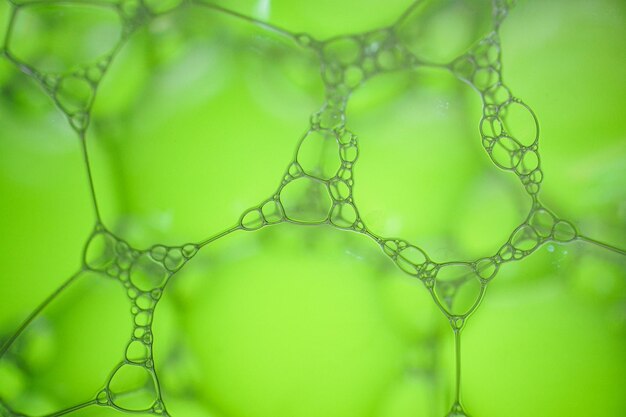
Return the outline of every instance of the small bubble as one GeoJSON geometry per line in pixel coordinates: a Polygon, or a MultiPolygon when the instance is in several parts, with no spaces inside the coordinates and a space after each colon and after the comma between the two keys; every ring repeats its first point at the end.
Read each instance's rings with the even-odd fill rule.
{"type": "Polygon", "coordinates": [[[81,132],[85,131],[87,129],[89,122],[89,115],[84,112],[78,112],[70,115],[70,124],[76,131],[81,132]]]}
{"type": "Polygon", "coordinates": [[[364,73],[364,77],[368,78],[374,76],[377,72],[377,65],[374,57],[369,57],[369,56],[364,58],[362,62],[360,67],[364,73]]]}
{"type": "Polygon", "coordinates": [[[161,245],[154,245],[150,250],[150,254],[153,259],[160,262],[164,260],[168,250],[165,246],[161,245]]]}
{"type": "Polygon", "coordinates": [[[487,90],[491,87],[497,84],[499,80],[499,74],[492,68],[481,68],[474,72],[473,76],[472,83],[477,89],[483,92],[487,90]]]}
{"type": "Polygon", "coordinates": [[[490,280],[494,278],[498,271],[498,264],[491,258],[486,258],[480,260],[476,262],[476,266],[475,268],[477,273],[482,279],[486,280],[490,280]]]}
{"type": "Polygon", "coordinates": [[[395,257],[397,255],[398,247],[398,242],[394,240],[387,240],[382,243],[382,247],[384,251],[387,255],[391,257],[395,257]]]}
{"type": "Polygon", "coordinates": [[[260,229],[264,224],[264,219],[263,214],[261,210],[257,208],[254,208],[249,210],[241,216],[240,224],[245,230],[252,231],[260,229]]]}
{"type": "Polygon", "coordinates": [[[118,275],[118,278],[123,282],[128,282],[129,280],[129,275],[128,271],[120,271],[118,275]]]}
{"type": "Polygon", "coordinates": [[[282,207],[280,204],[280,202],[274,199],[271,199],[264,203],[261,209],[264,220],[269,224],[275,224],[280,222],[284,220],[284,216],[282,207]]]}
{"type": "Polygon", "coordinates": [[[322,129],[333,129],[338,128],[344,125],[344,117],[343,112],[339,109],[331,107],[327,107],[317,114],[316,118],[317,122],[322,129]]]}
{"type": "Polygon", "coordinates": [[[319,223],[325,221],[328,217],[331,207],[331,201],[329,192],[325,184],[319,182],[308,178],[300,178],[289,183],[281,190],[280,197],[280,201],[286,216],[289,220],[305,223],[319,223]]]}
{"type": "Polygon", "coordinates": [[[352,163],[356,161],[358,157],[358,149],[356,145],[350,144],[349,145],[345,145],[341,147],[341,157],[343,161],[348,162],[352,162],[352,163]]]}
{"type": "Polygon", "coordinates": [[[570,223],[564,220],[560,220],[554,225],[553,232],[553,238],[558,241],[563,242],[568,242],[573,240],[576,238],[577,234],[575,227],[570,223]]]}
{"type": "Polygon", "coordinates": [[[344,71],[342,67],[336,63],[332,62],[324,65],[322,75],[324,83],[328,86],[336,86],[343,82],[344,78],[344,71]]]}
{"type": "Polygon", "coordinates": [[[145,367],[135,364],[122,364],[115,372],[109,382],[109,389],[111,393],[111,400],[114,405],[126,411],[142,411],[151,409],[153,405],[158,398],[158,394],[152,374],[145,367]]]}
{"type": "Polygon", "coordinates": [[[461,316],[469,313],[476,304],[482,293],[482,283],[473,266],[466,263],[452,263],[443,265],[436,271],[435,278],[434,292],[440,306],[449,314],[455,316],[461,316]]]}
{"type": "Polygon", "coordinates": [[[539,184],[534,183],[530,183],[526,185],[526,191],[531,195],[535,195],[539,192],[540,188],[539,184]]]}
{"type": "Polygon", "coordinates": [[[451,325],[454,330],[459,330],[463,328],[465,324],[465,319],[461,317],[453,317],[449,320],[451,325]]]}
{"type": "Polygon", "coordinates": [[[398,245],[397,256],[395,259],[397,265],[406,273],[416,276],[428,259],[424,251],[417,247],[403,242],[403,245],[398,245]]]}
{"type": "Polygon", "coordinates": [[[480,130],[483,137],[494,139],[499,137],[503,132],[503,126],[501,121],[498,117],[494,116],[486,116],[481,119],[480,126],[480,130]]]}
{"type": "Polygon", "coordinates": [[[303,173],[303,172],[302,168],[298,162],[294,162],[289,166],[288,173],[291,177],[296,178],[300,177],[303,173]]]}
{"type": "Polygon", "coordinates": [[[351,66],[345,70],[344,77],[344,81],[349,88],[353,89],[359,86],[364,80],[364,71],[360,67],[356,66],[351,66]]]}
{"type": "Polygon", "coordinates": [[[168,276],[168,272],[162,264],[155,261],[146,253],[144,253],[133,262],[130,272],[130,281],[141,290],[145,291],[149,291],[155,288],[162,286],[165,282],[168,276]]]}
{"type": "Polygon", "coordinates": [[[490,38],[482,40],[474,50],[473,53],[475,61],[478,65],[482,67],[497,66],[500,58],[499,49],[498,44],[494,42],[494,40],[490,38]]]}
{"type": "Polygon", "coordinates": [[[346,167],[344,163],[344,166],[338,171],[337,176],[340,179],[344,181],[347,185],[351,187],[353,184],[352,175],[352,171],[351,169],[346,167]]]}
{"type": "Polygon", "coordinates": [[[154,307],[156,303],[154,299],[152,297],[150,292],[150,294],[146,293],[144,293],[135,298],[135,303],[139,308],[143,310],[150,309],[154,307]]]}
{"type": "Polygon", "coordinates": [[[552,232],[554,225],[556,221],[555,217],[548,211],[544,209],[538,209],[533,212],[529,220],[529,224],[536,232],[539,236],[546,237],[550,236],[552,232]]]}
{"type": "Polygon", "coordinates": [[[335,176],[341,164],[339,156],[339,149],[336,136],[332,131],[324,130],[310,130],[303,138],[298,148],[296,159],[300,167],[306,174],[320,179],[327,180],[335,176]]]}
{"type": "Polygon", "coordinates": [[[87,69],[85,75],[90,82],[94,84],[95,84],[99,83],[104,75],[104,73],[103,69],[99,66],[92,66],[88,68],[87,69]]]}
{"type": "Polygon", "coordinates": [[[194,244],[187,244],[183,246],[182,251],[184,257],[188,259],[192,258],[196,254],[198,250],[198,246],[194,244]]]}
{"type": "Polygon", "coordinates": [[[96,397],[96,401],[98,405],[105,405],[109,404],[109,396],[107,391],[105,390],[103,390],[99,392],[96,397]]]}
{"type": "Polygon", "coordinates": [[[157,401],[154,406],[153,405],[152,411],[157,414],[162,414],[165,410],[165,408],[162,402],[161,401],[157,401]]]}
{"type": "Polygon", "coordinates": [[[514,139],[507,136],[503,136],[496,139],[490,153],[492,161],[499,167],[506,170],[510,170],[517,166],[519,162],[519,158],[521,147],[519,143],[514,139]]]}
{"type": "Polygon", "coordinates": [[[127,289],[127,294],[129,298],[134,299],[138,296],[138,292],[134,287],[133,289],[132,287],[127,289]]]}
{"type": "Polygon", "coordinates": [[[116,254],[115,250],[116,240],[112,235],[106,232],[97,232],[92,235],[87,244],[84,260],[85,265],[94,270],[103,271],[107,269],[116,259],[116,254]]]}
{"type": "Polygon", "coordinates": [[[116,265],[110,265],[112,266],[108,267],[106,271],[107,275],[108,275],[113,278],[119,278],[120,276],[120,268],[116,265]]]}
{"type": "Polygon", "coordinates": [[[379,68],[384,71],[391,71],[399,69],[407,65],[408,59],[408,54],[404,50],[397,46],[392,46],[381,50],[377,53],[376,58],[376,62],[379,68]]]}
{"type": "Polygon", "coordinates": [[[127,347],[126,352],[126,359],[131,362],[138,363],[142,363],[149,358],[149,350],[148,346],[143,343],[139,341],[135,340],[130,342],[127,347]]]}
{"type": "Polygon", "coordinates": [[[530,181],[537,184],[541,183],[543,179],[543,173],[540,168],[539,168],[534,171],[533,171],[529,177],[530,181]]]}
{"type": "Polygon", "coordinates": [[[187,260],[183,253],[181,248],[170,248],[168,251],[163,263],[167,270],[171,272],[175,272],[179,270],[184,265],[187,260]]]}
{"type": "Polygon", "coordinates": [[[330,188],[332,198],[337,201],[341,202],[347,200],[351,195],[351,189],[347,182],[343,180],[338,179],[330,181],[329,190],[330,188]]]}
{"type": "Polygon", "coordinates": [[[511,239],[511,243],[514,248],[521,251],[529,251],[534,249],[538,246],[540,241],[539,237],[537,233],[531,226],[527,225],[523,225],[516,230],[511,239]]]}
{"type": "Polygon", "coordinates": [[[455,76],[465,81],[469,81],[474,78],[474,74],[476,70],[476,65],[472,57],[468,56],[463,56],[453,62],[452,66],[452,70],[455,76]]]}
{"type": "Polygon", "coordinates": [[[501,83],[498,83],[487,88],[483,93],[483,99],[485,103],[497,105],[499,106],[505,104],[511,100],[512,95],[509,89],[501,83]]]}
{"type": "Polygon", "coordinates": [[[82,77],[72,76],[69,76],[62,78],[55,92],[55,97],[61,108],[68,114],[75,114],[78,112],[86,112],[89,110],[95,91],[91,83],[82,77]]]}
{"type": "Polygon", "coordinates": [[[498,254],[503,261],[509,261],[513,259],[514,253],[515,252],[513,247],[509,244],[505,244],[500,250],[498,254]]]}
{"type": "Polygon", "coordinates": [[[54,74],[46,74],[41,77],[41,80],[45,89],[49,92],[54,92],[57,88],[61,79],[60,75],[54,74]]]}
{"type": "Polygon", "coordinates": [[[152,313],[149,311],[140,311],[135,315],[135,319],[134,320],[136,325],[139,326],[147,326],[151,324],[152,320],[152,313]]]}
{"type": "Polygon", "coordinates": [[[527,149],[522,151],[521,150],[520,159],[516,166],[516,172],[520,175],[525,175],[529,174],[538,168],[540,160],[539,156],[537,152],[531,149],[527,149]]]}
{"type": "Polygon", "coordinates": [[[353,37],[343,37],[331,41],[325,44],[323,48],[323,53],[324,57],[327,62],[336,62],[342,65],[349,65],[358,61],[362,51],[361,52],[362,47],[359,41],[353,37]]]}
{"type": "Polygon", "coordinates": [[[539,129],[538,122],[534,113],[526,104],[518,100],[514,100],[503,106],[500,112],[500,116],[503,121],[506,130],[509,135],[513,137],[525,146],[529,146],[537,142],[539,129]]]}
{"type": "Polygon", "coordinates": [[[343,228],[350,228],[354,225],[358,218],[357,210],[352,204],[346,203],[336,203],[333,207],[331,213],[330,220],[332,224],[338,227],[343,228]]]}
{"type": "Polygon", "coordinates": [[[311,46],[315,43],[314,42],[311,36],[305,33],[295,34],[295,39],[298,44],[303,47],[307,47],[311,46]]]}

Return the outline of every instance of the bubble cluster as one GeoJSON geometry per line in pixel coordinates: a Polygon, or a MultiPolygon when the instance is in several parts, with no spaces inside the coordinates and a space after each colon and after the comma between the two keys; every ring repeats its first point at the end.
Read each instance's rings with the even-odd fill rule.
{"type": "MultiPolygon", "coordinates": [[[[361,234],[372,240],[398,269],[420,281],[447,319],[459,342],[462,330],[483,299],[487,288],[504,263],[522,260],[547,242],[565,243],[584,238],[571,222],[558,216],[540,201],[541,185],[544,179],[539,150],[539,123],[534,111],[504,83],[499,29],[514,1],[493,1],[491,27],[483,36],[446,62],[434,62],[409,40],[411,27],[421,24],[410,16],[419,1],[412,5],[395,24],[367,32],[319,40],[306,33],[294,33],[205,2],[173,0],[162,1],[146,0],[98,1],[67,0],[45,2],[11,2],[11,16],[1,53],[13,65],[35,81],[65,116],[80,140],[94,206],[95,224],[85,243],[80,271],[89,271],[116,282],[125,289],[133,328],[126,345],[120,348],[123,355],[97,393],[74,408],[97,405],[124,411],[170,416],[161,393],[153,352],[153,323],[155,310],[169,282],[201,248],[236,231],[250,232],[281,223],[310,226],[321,225],[361,234]],[[100,84],[121,48],[136,31],[156,17],[184,7],[201,7],[245,21],[280,34],[317,56],[325,97],[319,109],[313,112],[302,136],[293,140],[296,144],[293,160],[283,162],[286,168],[275,190],[268,190],[268,197],[243,212],[234,226],[201,242],[172,246],[157,243],[146,249],[137,249],[105,226],[100,216],[85,142],[100,84]],[[361,149],[356,132],[351,131],[346,109],[350,96],[370,79],[389,72],[411,71],[427,67],[449,72],[473,88],[482,100],[482,117],[477,121],[480,143],[495,166],[516,176],[532,204],[524,221],[513,230],[497,252],[471,261],[451,259],[436,263],[419,244],[400,237],[382,237],[367,226],[360,213],[354,192],[361,149]],[[72,38],[74,47],[43,51],[37,45],[37,36],[56,36],[60,45],[72,38]],[[104,42],[93,42],[92,32],[100,35],[104,42]]],[[[459,394],[459,370],[454,400],[448,416],[466,416],[459,394]]],[[[42,305],[8,341],[0,351],[3,356],[21,332],[45,305],[42,305]]],[[[21,415],[2,404],[8,415],[21,415]]],[[[66,409],[49,415],[63,415],[66,409]]]]}
{"type": "Polygon", "coordinates": [[[168,246],[157,244],[145,250],[137,250],[98,223],[85,247],[83,269],[100,273],[112,279],[118,280],[124,287],[129,301],[133,327],[132,334],[125,349],[124,358],[111,374],[103,389],[96,395],[97,404],[125,411],[147,411],[159,415],[166,415],[154,366],[153,347],[153,332],[152,327],[155,309],[162,295],[167,282],[197,253],[199,246],[195,244],[188,244],[181,246],[168,246]]]}

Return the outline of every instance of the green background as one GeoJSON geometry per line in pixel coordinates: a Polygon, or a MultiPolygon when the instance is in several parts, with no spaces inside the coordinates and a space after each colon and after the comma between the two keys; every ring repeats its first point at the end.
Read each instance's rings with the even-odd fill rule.
{"type": "MultiPolygon", "coordinates": [[[[238,232],[204,248],[172,281],[157,309],[155,320],[155,359],[165,402],[173,416],[234,417],[381,417],[443,416],[451,405],[453,382],[453,333],[421,284],[405,275],[366,237],[325,227],[281,225],[254,232],[238,232]]],[[[234,224],[243,211],[273,194],[312,113],[323,103],[323,88],[315,55],[278,36],[214,12],[195,9],[160,18],[135,33],[118,54],[99,89],[87,138],[99,207],[106,225],[136,247],[199,241],[234,224]]],[[[471,416],[615,416],[623,414],[626,364],[626,258],[580,241],[566,245],[545,245],[527,259],[504,267],[489,289],[485,301],[463,332],[463,400],[471,416]]],[[[497,170],[481,148],[478,130],[481,108],[478,94],[443,71],[420,70],[379,76],[360,87],[347,106],[348,127],[360,137],[360,158],[355,169],[355,199],[367,226],[384,236],[400,236],[422,246],[435,261],[468,260],[494,253],[526,215],[530,204],[514,175],[497,170]]],[[[545,177],[541,200],[587,236],[626,247],[626,120],[624,116],[626,45],[626,8],[622,1],[555,1],[521,0],[502,27],[504,79],[515,95],[527,102],[537,115],[541,127],[540,150],[545,177]]],[[[0,334],[6,339],[29,312],[80,267],[83,247],[95,219],[78,138],[48,96],[4,58],[0,58],[0,334]]],[[[129,306],[122,288],[96,274],[83,276],[49,306],[17,341],[15,353],[0,360],[0,398],[16,409],[39,416],[92,399],[122,355],[131,327],[129,306]]],[[[50,70],[93,59],[114,45],[119,26],[113,14],[68,5],[57,26],[46,25],[27,13],[15,20],[12,44],[18,57],[50,70]]],[[[223,2],[225,6],[322,39],[389,25],[408,6],[407,2],[285,1],[268,2],[223,2]]],[[[456,24],[433,38],[431,53],[452,36],[465,40],[473,29],[456,24]]],[[[94,406],[69,415],[82,416],[123,414],[94,406]]],[[[0,3],[0,33],[9,21],[9,6],[0,3]]]]}

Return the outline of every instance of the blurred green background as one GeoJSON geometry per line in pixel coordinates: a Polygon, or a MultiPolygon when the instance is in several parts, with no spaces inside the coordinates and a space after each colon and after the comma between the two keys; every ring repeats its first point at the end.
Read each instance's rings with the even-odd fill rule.
{"type": "MultiPolygon", "coordinates": [[[[156,366],[168,410],[173,416],[224,417],[383,417],[444,416],[451,405],[453,386],[453,333],[421,284],[405,275],[366,237],[325,227],[281,225],[254,232],[237,232],[204,248],[172,281],[157,309],[154,326],[156,366]]],[[[107,227],[137,247],[199,241],[233,225],[244,210],[272,195],[324,94],[317,57],[280,36],[211,10],[190,8],[158,18],[132,35],[116,56],[96,95],[87,141],[99,207],[107,227]]],[[[471,416],[619,416],[625,408],[626,340],[626,257],[580,242],[545,245],[527,259],[504,267],[489,289],[485,301],[463,332],[463,400],[471,416]]],[[[358,89],[347,106],[347,126],[360,137],[360,156],[355,169],[357,206],[370,229],[385,236],[400,236],[423,247],[435,261],[469,260],[494,253],[527,214],[530,203],[514,175],[497,170],[481,148],[478,131],[481,109],[479,95],[444,71],[424,70],[377,76],[358,89]]],[[[502,27],[504,79],[513,92],[531,106],[541,123],[540,150],[545,177],[541,199],[585,235],[626,248],[626,135],[624,67],[626,63],[626,6],[621,0],[559,1],[520,0],[502,27]]],[[[81,151],[76,133],[42,89],[2,56],[0,62],[0,339],[6,340],[33,309],[80,267],[83,247],[95,220],[81,151]]],[[[0,361],[0,401],[28,415],[43,415],[93,399],[122,355],[131,329],[130,308],[122,287],[100,276],[84,274],[45,309],[0,361]]],[[[43,71],[61,71],[97,58],[115,45],[121,26],[110,9],[67,5],[24,7],[13,21],[11,52],[43,71]]],[[[219,2],[226,7],[320,39],[388,26],[409,6],[409,1],[254,1],[219,2]]],[[[478,19],[438,31],[425,51],[436,55],[450,38],[472,42],[479,38],[482,23],[478,19]]],[[[123,416],[121,411],[91,406],[69,416],[123,416]]],[[[0,3],[0,33],[6,33],[10,17],[9,2],[0,3]]],[[[149,2],[165,7],[176,2],[149,2]]]]}

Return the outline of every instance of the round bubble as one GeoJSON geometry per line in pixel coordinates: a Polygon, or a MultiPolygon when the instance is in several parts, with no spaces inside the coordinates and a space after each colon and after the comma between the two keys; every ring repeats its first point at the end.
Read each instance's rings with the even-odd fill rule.
{"type": "Polygon", "coordinates": [[[134,261],[131,267],[130,276],[131,282],[140,289],[144,291],[149,291],[155,288],[162,286],[165,282],[168,276],[168,272],[162,264],[155,261],[146,253],[144,253],[134,261]]]}
{"type": "Polygon", "coordinates": [[[524,103],[517,101],[511,101],[500,110],[500,116],[503,121],[506,132],[513,137],[524,146],[529,146],[533,144],[538,140],[539,128],[537,119],[532,110],[524,103]]]}
{"type": "Polygon", "coordinates": [[[482,286],[481,281],[471,264],[457,263],[455,264],[448,264],[441,267],[436,271],[434,290],[437,300],[441,307],[449,314],[455,316],[461,316],[467,314],[477,303],[482,294],[482,286]]]}
{"type": "Polygon", "coordinates": [[[104,232],[98,232],[93,235],[89,241],[86,249],[84,263],[90,268],[101,271],[105,270],[116,260],[116,250],[115,252],[116,241],[114,237],[108,233],[104,232]]]}
{"type": "Polygon", "coordinates": [[[150,409],[158,398],[158,394],[156,388],[153,376],[145,367],[139,365],[129,364],[123,364],[114,373],[109,383],[109,389],[112,403],[123,410],[132,411],[146,411],[150,409]]]}

